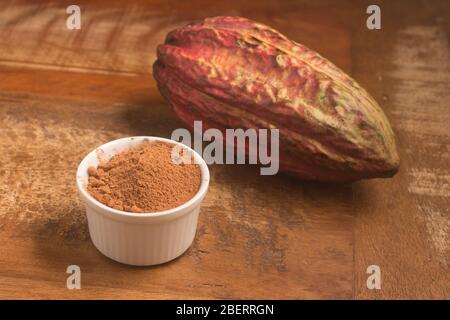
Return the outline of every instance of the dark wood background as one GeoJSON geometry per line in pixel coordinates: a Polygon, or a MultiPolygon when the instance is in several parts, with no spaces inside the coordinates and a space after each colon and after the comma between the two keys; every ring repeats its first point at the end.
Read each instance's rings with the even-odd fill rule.
{"type": "Polygon", "coordinates": [[[374,1],[202,1],[77,1],[82,11],[82,30],[67,30],[65,9],[71,1],[0,1],[0,222],[0,298],[282,298],[311,299],[449,298],[450,232],[449,206],[450,202],[450,49],[449,45],[450,5],[449,1],[375,1],[382,8],[382,30],[370,31],[366,28],[366,7],[374,1]],[[156,46],[169,30],[192,20],[215,15],[241,15],[266,23],[317,51],[351,74],[379,101],[393,125],[402,162],[400,172],[392,179],[364,181],[349,185],[320,184],[300,181],[285,176],[263,177],[252,166],[211,166],[212,179],[209,192],[202,207],[197,235],[193,246],[179,259],[161,266],[141,268],[118,264],[101,255],[89,239],[84,209],[75,189],[75,171],[82,157],[93,148],[110,140],[131,135],[153,135],[169,137],[173,130],[182,126],[157,92],[151,71],[156,46]],[[66,290],[66,267],[72,264],[80,265],[82,273],[82,290],[66,290]],[[382,290],[367,290],[366,267],[379,264],[382,274],[382,290]]]}

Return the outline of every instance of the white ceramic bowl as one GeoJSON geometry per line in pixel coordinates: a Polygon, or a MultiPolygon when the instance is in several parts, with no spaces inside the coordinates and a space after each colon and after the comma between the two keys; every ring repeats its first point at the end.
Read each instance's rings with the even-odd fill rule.
{"type": "Polygon", "coordinates": [[[78,190],[82,199],[85,203],[90,235],[94,244],[100,252],[112,259],[125,264],[144,266],[160,264],[176,258],[186,251],[190,246],[195,236],[200,204],[207,192],[209,181],[209,171],[207,165],[200,155],[193,150],[173,140],[155,137],[140,136],[120,139],[105,144],[90,152],[81,162],[78,168],[76,177],[78,190]],[[88,168],[92,166],[97,167],[100,161],[109,159],[114,155],[126,149],[141,144],[144,140],[165,142],[181,146],[193,155],[201,170],[201,184],[199,190],[195,196],[184,204],[169,210],[153,213],[133,213],[116,210],[105,205],[96,200],[87,192],[86,187],[88,183],[88,168]]]}

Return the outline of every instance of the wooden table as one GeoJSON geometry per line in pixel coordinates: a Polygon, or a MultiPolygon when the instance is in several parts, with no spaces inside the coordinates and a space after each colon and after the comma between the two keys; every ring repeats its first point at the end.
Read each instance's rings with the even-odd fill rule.
{"type": "Polygon", "coordinates": [[[382,11],[382,30],[367,30],[366,23],[368,1],[240,1],[126,1],[77,1],[81,8],[82,20],[81,30],[67,30],[66,25],[68,1],[12,1],[0,3],[0,293],[0,298],[159,298],[281,298],[310,299],[449,298],[450,231],[450,52],[449,41],[450,5],[448,1],[379,1],[382,11]],[[301,181],[281,175],[263,178],[253,166],[211,166],[212,184],[202,207],[195,243],[184,255],[172,262],[156,267],[130,267],[111,261],[96,250],[89,238],[84,209],[75,189],[75,169],[87,151],[110,140],[126,136],[145,135],[169,136],[173,130],[183,126],[157,92],[151,71],[156,45],[162,42],[167,31],[192,20],[215,15],[243,15],[271,25],[292,38],[318,51],[355,77],[382,105],[396,132],[402,164],[400,172],[393,179],[364,181],[348,185],[321,184],[301,181]],[[70,265],[81,266],[82,290],[68,290],[66,268],[70,265]],[[382,290],[369,290],[366,285],[368,265],[377,265],[381,268],[382,290]]]}

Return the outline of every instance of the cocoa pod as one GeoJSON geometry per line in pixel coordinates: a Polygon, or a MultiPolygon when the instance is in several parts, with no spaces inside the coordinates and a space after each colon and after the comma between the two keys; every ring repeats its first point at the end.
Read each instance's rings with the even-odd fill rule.
{"type": "Polygon", "coordinates": [[[211,127],[220,129],[229,128],[278,128],[280,132],[280,170],[300,178],[310,180],[347,182],[365,178],[390,177],[398,171],[399,163],[394,134],[386,117],[376,101],[349,76],[329,61],[305,46],[295,42],[269,27],[245,18],[221,16],[188,25],[170,32],[167,36],[164,44],[157,46],[157,60],[153,66],[153,73],[159,89],[180,119],[192,128],[193,120],[202,120],[204,129],[211,127]]]}

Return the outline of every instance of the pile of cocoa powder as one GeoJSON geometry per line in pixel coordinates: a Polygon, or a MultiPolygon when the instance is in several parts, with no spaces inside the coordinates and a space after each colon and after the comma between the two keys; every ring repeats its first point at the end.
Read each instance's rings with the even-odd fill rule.
{"type": "Polygon", "coordinates": [[[95,199],[112,208],[124,211],[137,213],[162,211],[176,207],[191,199],[198,192],[201,181],[201,172],[198,164],[177,164],[170,158],[173,145],[166,143],[145,141],[140,145],[117,154],[107,161],[100,162],[97,168],[90,167],[88,171],[89,177],[87,190],[95,199]]]}

